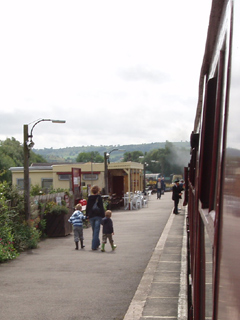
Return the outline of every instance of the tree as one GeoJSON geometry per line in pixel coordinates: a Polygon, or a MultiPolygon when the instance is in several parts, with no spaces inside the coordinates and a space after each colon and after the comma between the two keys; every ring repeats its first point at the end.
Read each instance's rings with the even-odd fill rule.
{"type": "Polygon", "coordinates": [[[3,154],[10,157],[13,161],[15,166],[22,166],[24,161],[23,150],[23,148],[19,141],[12,137],[11,139],[9,138],[8,137],[5,141],[1,141],[0,144],[0,149],[2,153],[3,154]]]}
{"type": "Polygon", "coordinates": [[[5,154],[0,147],[0,182],[6,181],[9,182],[11,181],[11,173],[9,170],[9,168],[15,166],[15,162],[14,161],[10,156],[5,154]]]}
{"type": "Polygon", "coordinates": [[[100,155],[101,154],[97,151],[93,151],[89,152],[85,152],[79,153],[76,159],[76,162],[84,162],[82,163],[88,162],[103,163],[104,161],[104,157],[100,155]]]}
{"type": "MultiPolygon", "coordinates": [[[[4,181],[11,182],[11,173],[9,170],[10,167],[22,167],[24,164],[24,158],[23,147],[19,141],[18,141],[14,138],[8,138],[4,141],[0,141],[0,181],[4,181]]],[[[35,162],[39,163],[46,162],[46,160],[41,156],[36,154],[32,151],[30,151],[30,155],[29,162],[31,163],[35,162]]]]}
{"type": "Polygon", "coordinates": [[[142,157],[144,156],[143,152],[139,151],[134,151],[132,152],[128,152],[124,153],[123,159],[122,162],[126,162],[130,161],[135,162],[141,162],[141,158],[138,157],[142,157]]]}

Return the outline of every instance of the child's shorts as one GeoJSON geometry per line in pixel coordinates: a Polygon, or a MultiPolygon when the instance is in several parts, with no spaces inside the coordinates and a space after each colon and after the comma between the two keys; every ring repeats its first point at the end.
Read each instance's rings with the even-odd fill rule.
{"type": "Polygon", "coordinates": [[[102,237],[102,243],[106,244],[107,242],[107,240],[108,238],[111,245],[113,242],[112,234],[103,234],[102,237]]]}
{"type": "Polygon", "coordinates": [[[83,237],[83,227],[78,226],[74,226],[74,241],[77,242],[80,240],[84,240],[83,237]]]}

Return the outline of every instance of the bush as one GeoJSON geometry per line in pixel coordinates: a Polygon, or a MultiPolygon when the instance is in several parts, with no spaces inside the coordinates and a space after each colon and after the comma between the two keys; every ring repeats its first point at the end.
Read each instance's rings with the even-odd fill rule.
{"type": "Polygon", "coordinates": [[[68,214],[69,211],[67,207],[63,205],[59,205],[52,201],[50,202],[48,202],[45,207],[44,214],[44,215],[51,214],[59,215],[63,213],[68,214]]]}
{"type": "Polygon", "coordinates": [[[38,243],[40,239],[41,233],[36,227],[39,222],[39,219],[32,220],[28,225],[25,221],[25,217],[23,207],[23,197],[18,193],[16,189],[12,188],[6,183],[2,183],[0,186],[0,262],[2,262],[16,258],[18,256],[19,252],[28,249],[36,248],[38,243]]]}
{"type": "Polygon", "coordinates": [[[63,192],[68,192],[68,190],[61,188],[53,189],[53,188],[51,185],[50,188],[45,188],[39,187],[41,186],[37,184],[35,185],[31,185],[30,191],[30,195],[33,196],[48,194],[58,193],[63,192]]]}
{"type": "Polygon", "coordinates": [[[1,228],[1,231],[2,238],[0,238],[0,262],[2,262],[16,258],[19,254],[15,248],[14,245],[13,236],[9,230],[1,228]],[[4,234],[2,234],[3,230],[4,232],[4,234]]]}
{"type": "Polygon", "coordinates": [[[36,228],[36,227],[29,225],[25,222],[17,225],[14,231],[15,233],[15,246],[18,251],[19,252],[23,251],[27,249],[32,249],[37,248],[38,242],[40,241],[41,233],[36,228]]]}
{"type": "Polygon", "coordinates": [[[11,229],[11,221],[9,216],[8,215],[8,208],[5,196],[4,197],[5,185],[0,184],[0,236],[1,234],[0,243],[0,262],[13,259],[18,255],[16,250],[14,247],[14,236],[11,229]]]}
{"type": "Polygon", "coordinates": [[[66,214],[68,214],[69,211],[67,207],[59,205],[56,205],[52,207],[49,213],[52,214],[59,215],[63,213],[66,214]]]}
{"type": "MultiPolygon", "coordinates": [[[[36,212],[35,218],[27,222],[25,221],[24,202],[23,194],[20,194],[18,189],[11,186],[5,182],[0,184],[0,262],[2,262],[16,258],[19,254],[19,252],[29,249],[37,248],[40,238],[45,236],[46,226],[46,215],[52,214],[59,215],[63,213],[68,214],[69,210],[65,205],[64,201],[62,201],[62,205],[57,205],[54,201],[44,204],[39,202],[36,212]]],[[[32,186],[32,194],[41,194],[42,192],[38,186],[32,186]]]]}
{"type": "Polygon", "coordinates": [[[42,194],[43,194],[42,188],[38,185],[31,185],[30,192],[30,196],[36,196],[42,194]]]}

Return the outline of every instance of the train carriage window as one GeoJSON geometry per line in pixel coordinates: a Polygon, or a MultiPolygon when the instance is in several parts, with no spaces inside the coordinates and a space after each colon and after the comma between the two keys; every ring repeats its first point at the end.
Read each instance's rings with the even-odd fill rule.
{"type": "Polygon", "coordinates": [[[202,144],[201,178],[200,185],[200,199],[202,203],[202,208],[209,208],[209,211],[215,210],[215,206],[216,200],[218,179],[219,157],[222,141],[222,116],[223,104],[222,106],[223,98],[223,90],[224,64],[225,52],[221,50],[215,77],[210,79],[207,86],[207,95],[203,121],[203,134],[204,138],[202,144]]]}
{"type": "Polygon", "coordinates": [[[213,78],[208,81],[206,94],[207,94],[203,118],[203,135],[204,139],[202,141],[201,152],[202,156],[201,163],[201,173],[200,175],[202,178],[200,182],[200,199],[202,203],[202,208],[208,208],[209,206],[210,181],[212,166],[211,167],[212,162],[212,156],[214,133],[214,124],[215,116],[214,118],[216,103],[215,105],[216,97],[217,78],[213,78]]]}
{"type": "Polygon", "coordinates": [[[224,93],[223,87],[224,69],[224,65],[225,53],[222,49],[220,52],[218,70],[218,76],[216,96],[216,100],[214,130],[212,158],[212,162],[211,164],[212,170],[211,174],[209,202],[209,211],[217,209],[214,207],[216,206],[218,185],[220,183],[219,176],[219,172],[221,165],[221,161],[222,145],[223,131],[222,133],[223,123],[222,125],[223,117],[223,101],[224,101],[223,97],[224,93]]]}
{"type": "Polygon", "coordinates": [[[195,187],[195,180],[196,168],[197,154],[199,142],[199,134],[197,133],[192,132],[191,137],[191,157],[191,163],[190,168],[189,179],[193,187],[195,187]]]}

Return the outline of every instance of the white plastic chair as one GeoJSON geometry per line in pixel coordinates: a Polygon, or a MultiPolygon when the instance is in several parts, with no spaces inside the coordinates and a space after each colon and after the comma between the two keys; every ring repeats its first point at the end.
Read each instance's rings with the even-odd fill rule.
{"type": "Polygon", "coordinates": [[[143,206],[144,207],[148,207],[148,197],[146,196],[144,196],[142,200],[143,206]]]}
{"type": "Polygon", "coordinates": [[[132,200],[132,209],[133,209],[137,210],[142,208],[142,205],[141,200],[139,196],[134,196],[132,200]]]}

